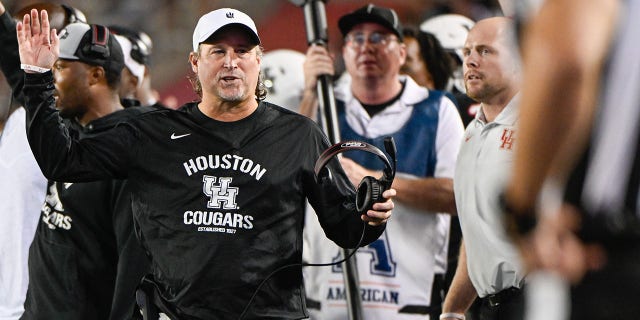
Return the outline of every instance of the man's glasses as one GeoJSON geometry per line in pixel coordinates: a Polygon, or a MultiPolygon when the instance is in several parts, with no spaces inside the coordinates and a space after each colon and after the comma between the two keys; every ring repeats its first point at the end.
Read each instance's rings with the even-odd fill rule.
{"type": "Polygon", "coordinates": [[[348,34],[345,38],[346,43],[352,47],[356,48],[361,47],[367,42],[376,47],[381,47],[385,46],[392,41],[399,40],[392,34],[386,34],[374,32],[367,35],[363,33],[358,33],[348,34]]]}

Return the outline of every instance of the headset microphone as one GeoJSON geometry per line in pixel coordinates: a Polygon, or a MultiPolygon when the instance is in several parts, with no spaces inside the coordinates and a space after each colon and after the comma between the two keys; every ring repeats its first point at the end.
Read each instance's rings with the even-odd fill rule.
{"type": "MultiPolygon", "coordinates": [[[[384,141],[385,150],[392,160],[391,163],[382,151],[373,145],[359,141],[345,141],[334,144],[322,153],[315,165],[314,171],[317,178],[321,177],[326,164],[336,155],[343,152],[353,150],[360,150],[368,152],[378,156],[384,162],[385,168],[383,171],[383,176],[379,179],[369,176],[363,178],[357,187],[356,202],[356,208],[359,213],[365,213],[372,208],[373,204],[377,202],[383,202],[386,200],[382,197],[382,193],[390,188],[394,179],[397,165],[396,152],[397,154],[396,146],[393,137],[386,137],[384,141]]],[[[330,171],[326,173],[330,178],[330,171]]]]}

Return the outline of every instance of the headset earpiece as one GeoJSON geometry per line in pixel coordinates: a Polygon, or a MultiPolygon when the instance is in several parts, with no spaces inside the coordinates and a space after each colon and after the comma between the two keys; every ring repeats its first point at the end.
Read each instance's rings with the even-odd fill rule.
{"type": "Polygon", "coordinates": [[[334,178],[333,177],[330,170],[328,168],[324,167],[316,174],[316,176],[318,180],[323,182],[326,181],[330,181],[334,178]]]}
{"type": "Polygon", "coordinates": [[[392,137],[388,137],[384,139],[385,149],[392,159],[393,166],[389,161],[383,152],[376,147],[367,143],[359,141],[346,141],[335,144],[324,151],[316,162],[314,170],[317,180],[326,179],[330,174],[330,170],[324,167],[334,156],[342,152],[350,150],[360,150],[375,154],[384,162],[385,167],[381,180],[370,176],[365,176],[357,186],[356,201],[356,208],[360,213],[364,213],[372,208],[373,204],[377,202],[383,202],[382,192],[390,188],[395,177],[396,165],[396,150],[395,143],[392,137]]]}
{"type": "Polygon", "coordinates": [[[136,31],[128,28],[116,25],[112,25],[108,27],[112,34],[120,35],[126,37],[131,43],[131,49],[130,54],[131,58],[137,62],[144,65],[148,65],[149,63],[151,53],[153,44],[151,39],[147,33],[140,31],[136,31]]]}
{"type": "Polygon", "coordinates": [[[371,209],[374,203],[383,201],[382,193],[386,190],[379,180],[371,176],[367,176],[362,179],[357,188],[356,203],[356,209],[360,212],[365,212],[370,209],[371,209]]]}
{"type": "Polygon", "coordinates": [[[132,58],[136,61],[141,64],[146,64],[146,58],[147,56],[145,48],[146,47],[141,41],[137,39],[133,39],[129,38],[130,42],[131,42],[132,46],[130,54],[132,58]]]}

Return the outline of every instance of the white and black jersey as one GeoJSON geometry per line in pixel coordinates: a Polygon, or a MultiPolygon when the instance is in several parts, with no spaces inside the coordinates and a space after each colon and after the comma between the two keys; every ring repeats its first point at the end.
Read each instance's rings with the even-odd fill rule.
{"type": "MultiPolygon", "coordinates": [[[[235,122],[218,122],[201,113],[196,103],[188,104],[178,111],[165,110],[148,113],[120,125],[106,133],[79,140],[71,138],[58,124],[58,115],[54,108],[52,73],[26,75],[24,93],[26,101],[29,142],[45,175],[61,181],[87,181],[111,177],[128,178],[138,235],[152,258],[152,272],[162,298],[181,316],[203,319],[237,319],[261,281],[279,267],[301,262],[302,236],[305,196],[314,208],[327,236],[342,247],[354,247],[358,244],[364,225],[355,209],[353,188],[335,158],[329,165],[333,176],[317,183],[313,170],[316,159],[330,145],[319,127],[308,118],[263,101],[250,116],[235,122]]],[[[300,268],[290,268],[276,274],[260,289],[245,319],[266,318],[295,319],[306,317],[306,313],[300,268]]],[[[362,246],[376,239],[385,227],[367,227],[362,246]]]]}

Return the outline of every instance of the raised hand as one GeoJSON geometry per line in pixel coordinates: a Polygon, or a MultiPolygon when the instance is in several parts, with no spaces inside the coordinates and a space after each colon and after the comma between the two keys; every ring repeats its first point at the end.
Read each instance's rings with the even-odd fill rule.
{"type": "MultiPolygon", "coordinates": [[[[47,12],[43,9],[39,15],[37,9],[32,9],[30,13],[24,16],[22,22],[18,22],[16,29],[19,48],[19,55],[22,64],[34,66],[42,68],[51,69],[58,58],[59,54],[59,39],[55,29],[50,30],[50,26],[47,12]]],[[[30,72],[28,69],[24,71],[30,72]]]]}
{"type": "Polygon", "coordinates": [[[334,67],[334,62],[328,51],[325,47],[317,45],[313,45],[308,48],[303,66],[305,81],[305,89],[314,92],[316,91],[316,85],[318,77],[325,74],[333,76],[335,72],[334,67]]]}

